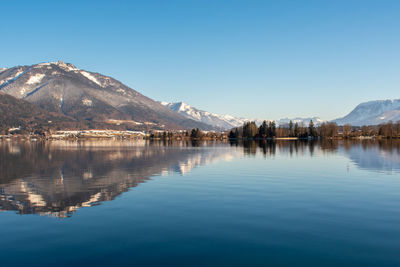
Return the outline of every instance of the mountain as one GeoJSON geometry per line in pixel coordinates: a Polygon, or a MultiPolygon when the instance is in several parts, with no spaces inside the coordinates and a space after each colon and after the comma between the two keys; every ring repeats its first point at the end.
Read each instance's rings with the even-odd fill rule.
{"type": "MultiPolygon", "coordinates": [[[[229,129],[242,126],[244,122],[251,121],[255,121],[257,125],[262,124],[263,120],[259,119],[250,119],[240,118],[234,117],[230,115],[221,115],[197,109],[183,102],[170,103],[166,102],[160,102],[161,104],[182,115],[188,118],[211,125],[225,129],[229,129]]],[[[315,123],[313,124],[318,125],[325,121],[318,117],[306,118],[300,118],[298,117],[293,119],[285,118],[276,121],[277,125],[288,125],[291,119],[293,123],[308,125],[311,119],[315,123]]]]}
{"type": "Polygon", "coordinates": [[[229,129],[243,125],[246,119],[238,118],[228,115],[220,115],[197,109],[183,102],[170,103],[166,102],[159,102],[163,105],[167,107],[173,111],[182,115],[188,118],[201,122],[217,127],[224,129],[229,129]]]}
{"type": "Polygon", "coordinates": [[[68,127],[77,127],[76,122],[72,119],[60,113],[54,112],[49,112],[35,105],[23,100],[19,99],[7,94],[0,92],[0,134],[6,133],[8,129],[13,128],[24,128],[24,129],[37,127],[35,126],[48,127],[54,125],[68,127]]]}
{"type": "MultiPolygon", "coordinates": [[[[78,121],[59,112],[51,112],[31,103],[21,99],[18,99],[10,95],[0,92],[0,134],[7,134],[10,129],[19,130],[24,133],[28,133],[34,130],[61,129],[78,129],[82,130],[91,128],[104,129],[110,128],[110,124],[103,122],[95,122],[91,121],[90,123],[83,121],[78,121]]],[[[113,129],[120,130],[127,129],[122,125],[111,125],[113,129]]]]}
{"type": "Polygon", "coordinates": [[[200,128],[206,130],[214,128],[201,122],[189,119],[169,109],[112,78],[101,74],[79,69],[71,64],[59,61],[57,62],[44,63],[28,66],[20,66],[0,70],[0,91],[22,100],[32,103],[46,111],[59,113],[76,121],[87,123],[108,123],[108,125],[125,123],[134,128],[157,129],[179,129],[200,128]]]}
{"type": "Polygon", "coordinates": [[[312,120],[315,126],[319,125],[325,122],[327,122],[318,117],[311,117],[305,118],[297,117],[295,118],[284,118],[280,119],[277,121],[277,125],[286,125],[290,123],[291,120],[294,123],[298,123],[299,125],[303,125],[301,124],[308,126],[311,120],[312,120]]]}
{"type": "Polygon", "coordinates": [[[391,121],[395,122],[400,120],[400,99],[395,100],[381,100],[365,102],[360,104],[353,109],[349,114],[344,117],[334,120],[338,125],[350,124],[355,126],[370,125],[377,125],[381,123],[385,123],[391,121]]]}

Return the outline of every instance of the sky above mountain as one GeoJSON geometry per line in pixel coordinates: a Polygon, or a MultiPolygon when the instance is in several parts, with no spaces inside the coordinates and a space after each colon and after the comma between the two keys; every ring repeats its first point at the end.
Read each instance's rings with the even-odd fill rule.
{"type": "Polygon", "coordinates": [[[333,119],[345,115],[361,102],[379,99],[399,98],[400,66],[400,1],[176,1],[3,1],[0,19],[1,40],[0,45],[0,68],[61,60],[72,63],[78,67],[111,76],[153,99],[172,102],[184,101],[192,105],[211,112],[236,116],[275,119],[300,116],[305,117],[318,116],[324,119],[333,119]]]}

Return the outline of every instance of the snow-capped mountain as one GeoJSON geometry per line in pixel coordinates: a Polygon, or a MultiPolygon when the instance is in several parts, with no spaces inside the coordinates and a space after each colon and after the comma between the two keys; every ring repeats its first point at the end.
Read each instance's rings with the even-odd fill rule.
{"type": "Polygon", "coordinates": [[[132,125],[128,127],[152,129],[184,129],[197,128],[208,130],[213,128],[201,122],[195,121],[174,112],[157,102],[143,95],[111,77],[77,68],[71,64],[60,61],[56,62],[42,63],[29,66],[19,66],[0,70],[0,91],[36,105],[45,110],[62,114],[85,124],[101,123],[118,124],[122,123],[132,125]]]}
{"type": "Polygon", "coordinates": [[[345,117],[339,118],[333,121],[340,125],[349,124],[357,126],[368,125],[377,125],[381,123],[385,123],[391,121],[395,122],[400,120],[400,98],[395,100],[381,100],[365,102],[360,104],[347,115],[345,117]]]}
{"type": "MultiPolygon", "coordinates": [[[[160,102],[160,103],[174,111],[188,118],[211,125],[225,129],[229,129],[242,126],[246,122],[251,121],[255,121],[257,125],[261,125],[264,119],[252,119],[240,118],[234,117],[230,115],[221,115],[197,109],[183,102],[170,103],[166,102],[160,102]]],[[[318,125],[325,121],[317,117],[313,117],[311,118],[292,118],[294,119],[284,118],[276,121],[276,125],[288,125],[291,119],[293,123],[308,125],[311,119],[315,123],[313,124],[318,125]]]]}
{"type": "Polygon", "coordinates": [[[312,117],[306,118],[296,117],[296,118],[289,119],[291,118],[284,118],[280,119],[277,121],[277,125],[286,125],[290,123],[291,120],[293,124],[297,123],[300,125],[304,125],[308,126],[311,120],[312,120],[315,126],[319,125],[325,122],[327,122],[318,117],[312,117]]]}
{"type": "Polygon", "coordinates": [[[178,113],[188,118],[201,122],[217,127],[224,129],[230,129],[235,127],[242,126],[245,121],[249,121],[247,119],[239,118],[234,117],[229,115],[221,115],[197,109],[183,102],[170,103],[166,102],[159,102],[163,105],[167,107],[173,111],[178,113]]]}

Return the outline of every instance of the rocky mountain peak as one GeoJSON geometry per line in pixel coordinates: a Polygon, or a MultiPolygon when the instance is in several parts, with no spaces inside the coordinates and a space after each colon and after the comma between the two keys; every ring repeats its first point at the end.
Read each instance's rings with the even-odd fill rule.
{"type": "Polygon", "coordinates": [[[159,103],[143,95],[111,77],[77,68],[72,64],[60,61],[42,63],[29,66],[21,66],[10,68],[0,73],[0,91],[31,103],[51,112],[58,112],[78,121],[91,122],[111,123],[115,122],[128,124],[135,128],[174,129],[188,129],[192,128],[213,129],[213,127],[187,118],[170,110],[159,103]]]}

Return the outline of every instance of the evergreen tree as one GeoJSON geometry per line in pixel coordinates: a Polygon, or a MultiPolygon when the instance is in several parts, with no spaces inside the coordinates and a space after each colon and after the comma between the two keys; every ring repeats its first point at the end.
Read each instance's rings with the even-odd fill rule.
{"type": "Polygon", "coordinates": [[[237,131],[237,129],[236,127],[234,131],[233,128],[229,133],[228,137],[231,139],[235,139],[239,137],[236,135],[237,131]]]}
{"type": "Polygon", "coordinates": [[[314,138],[317,137],[317,133],[316,129],[312,120],[310,120],[309,125],[309,135],[314,138]]]}
{"type": "Polygon", "coordinates": [[[256,122],[245,122],[243,126],[243,137],[246,138],[252,138],[256,137],[257,133],[258,133],[258,129],[255,123],[256,122]]]}
{"type": "Polygon", "coordinates": [[[264,120],[262,124],[261,126],[260,124],[259,131],[259,137],[265,138],[267,136],[267,132],[268,126],[266,121],[264,120]]]}
{"type": "Polygon", "coordinates": [[[292,137],[293,135],[293,124],[292,120],[290,120],[289,125],[289,136],[292,137]]]}
{"type": "Polygon", "coordinates": [[[271,134],[272,136],[270,137],[276,137],[276,125],[275,121],[272,121],[271,126],[271,134]]]}
{"type": "Polygon", "coordinates": [[[298,137],[299,135],[299,127],[297,121],[294,126],[294,128],[293,133],[294,137],[298,137]]]}
{"type": "Polygon", "coordinates": [[[203,135],[203,134],[199,128],[195,128],[197,129],[192,129],[190,137],[194,139],[198,139],[202,137],[203,135]]]}
{"type": "Polygon", "coordinates": [[[268,122],[267,132],[267,136],[268,138],[272,138],[272,123],[270,122],[268,122]]]}

